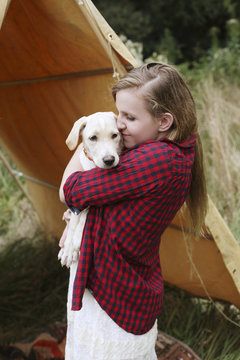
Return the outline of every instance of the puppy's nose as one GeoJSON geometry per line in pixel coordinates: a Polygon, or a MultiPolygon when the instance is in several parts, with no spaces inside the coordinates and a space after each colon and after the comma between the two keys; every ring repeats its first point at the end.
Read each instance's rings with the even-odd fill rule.
{"type": "Polygon", "coordinates": [[[111,155],[106,155],[108,156],[103,157],[103,161],[105,165],[110,166],[112,166],[115,160],[115,157],[111,155]]]}

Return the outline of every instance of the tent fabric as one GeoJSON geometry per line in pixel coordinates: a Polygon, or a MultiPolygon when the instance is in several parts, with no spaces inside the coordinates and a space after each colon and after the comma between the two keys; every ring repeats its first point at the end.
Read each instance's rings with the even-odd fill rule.
{"type": "Polygon", "coordinates": [[[1,27],[2,24],[6,13],[11,0],[2,0],[0,4],[0,29],[1,27]]]}
{"type": "MultiPolygon", "coordinates": [[[[111,87],[115,80],[113,73],[123,74],[131,68],[139,65],[90,0],[30,0],[2,0],[0,6],[0,26],[3,19],[0,35],[0,145],[5,149],[21,171],[29,176],[58,187],[65,167],[71,155],[65,144],[65,140],[74,122],[80,117],[99,111],[117,111],[111,95],[111,87]]],[[[208,214],[206,220],[206,237],[191,240],[192,252],[190,257],[186,246],[187,230],[182,231],[180,216],[176,217],[164,234],[161,244],[160,253],[164,277],[166,281],[199,296],[209,296],[228,301],[240,307],[240,247],[210,199],[208,214]]],[[[66,207],[58,200],[58,191],[26,179],[28,190],[43,227],[48,234],[59,237],[64,227],[61,217],[66,207]]]]}

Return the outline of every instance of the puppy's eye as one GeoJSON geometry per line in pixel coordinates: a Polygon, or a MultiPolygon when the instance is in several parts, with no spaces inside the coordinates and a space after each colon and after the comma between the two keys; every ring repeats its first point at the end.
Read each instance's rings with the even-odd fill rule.
{"type": "Polygon", "coordinates": [[[97,141],[97,137],[98,136],[94,135],[88,138],[92,141],[97,141]]]}
{"type": "Polygon", "coordinates": [[[112,139],[114,139],[118,137],[118,134],[113,134],[112,137],[112,139]]]}

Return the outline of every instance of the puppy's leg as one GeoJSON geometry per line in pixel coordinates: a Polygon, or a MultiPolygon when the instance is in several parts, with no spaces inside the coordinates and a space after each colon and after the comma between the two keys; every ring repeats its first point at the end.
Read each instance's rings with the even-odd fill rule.
{"type": "Polygon", "coordinates": [[[62,220],[65,220],[66,224],[66,226],[60,239],[59,244],[60,247],[63,248],[67,235],[68,227],[69,227],[69,223],[71,216],[71,211],[69,209],[64,212],[62,220]]]}
{"type": "Polygon", "coordinates": [[[79,219],[80,214],[78,215],[76,215],[72,213],[71,216],[71,220],[70,218],[69,225],[67,231],[67,236],[65,241],[64,246],[59,252],[58,257],[60,259],[62,266],[65,265],[68,267],[71,265],[73,256],[73,247],[72,243],[73,235],[79,219]]]}
{"type": "Polygon", "coordinates": [[[83,234],[84,226],[85,228],[86,219],[88,211],[88,207],[87,209],[84,209],[79,215],[78,223],[77,224],[75,230],[73,234],[72,245],[73,243],[72,260],[73,261],[77,261],[79,256],[80,248],[83,234]]]}

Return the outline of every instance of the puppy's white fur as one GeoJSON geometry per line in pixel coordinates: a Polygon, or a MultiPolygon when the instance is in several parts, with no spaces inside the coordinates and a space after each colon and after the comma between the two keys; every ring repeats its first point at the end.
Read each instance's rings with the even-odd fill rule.
{"type": "MultiPolygon", "coordinates": [[[[122,145],[121,137],[116,124],[116,115],[112,112],[99,112],[88,116],[82,117],[74,123],[73,127],[66,140],[66,143],[70,150],[74,150],[78,143],[80,135],[82,137],[83,149],[80,154],[80,161],[84,170],[90,170],[96,166],[101,168],[108,169],[117,166],[122,145]]],[[[78,260],[82,236],[83,231],[88,211],[88,207],[77,215],[72,213],[67,230],[67,236],[63,247],[59,252],[58,257],[61,262],[62,266],[65,265],[68,267],[74,262],[78,260]]]]}

